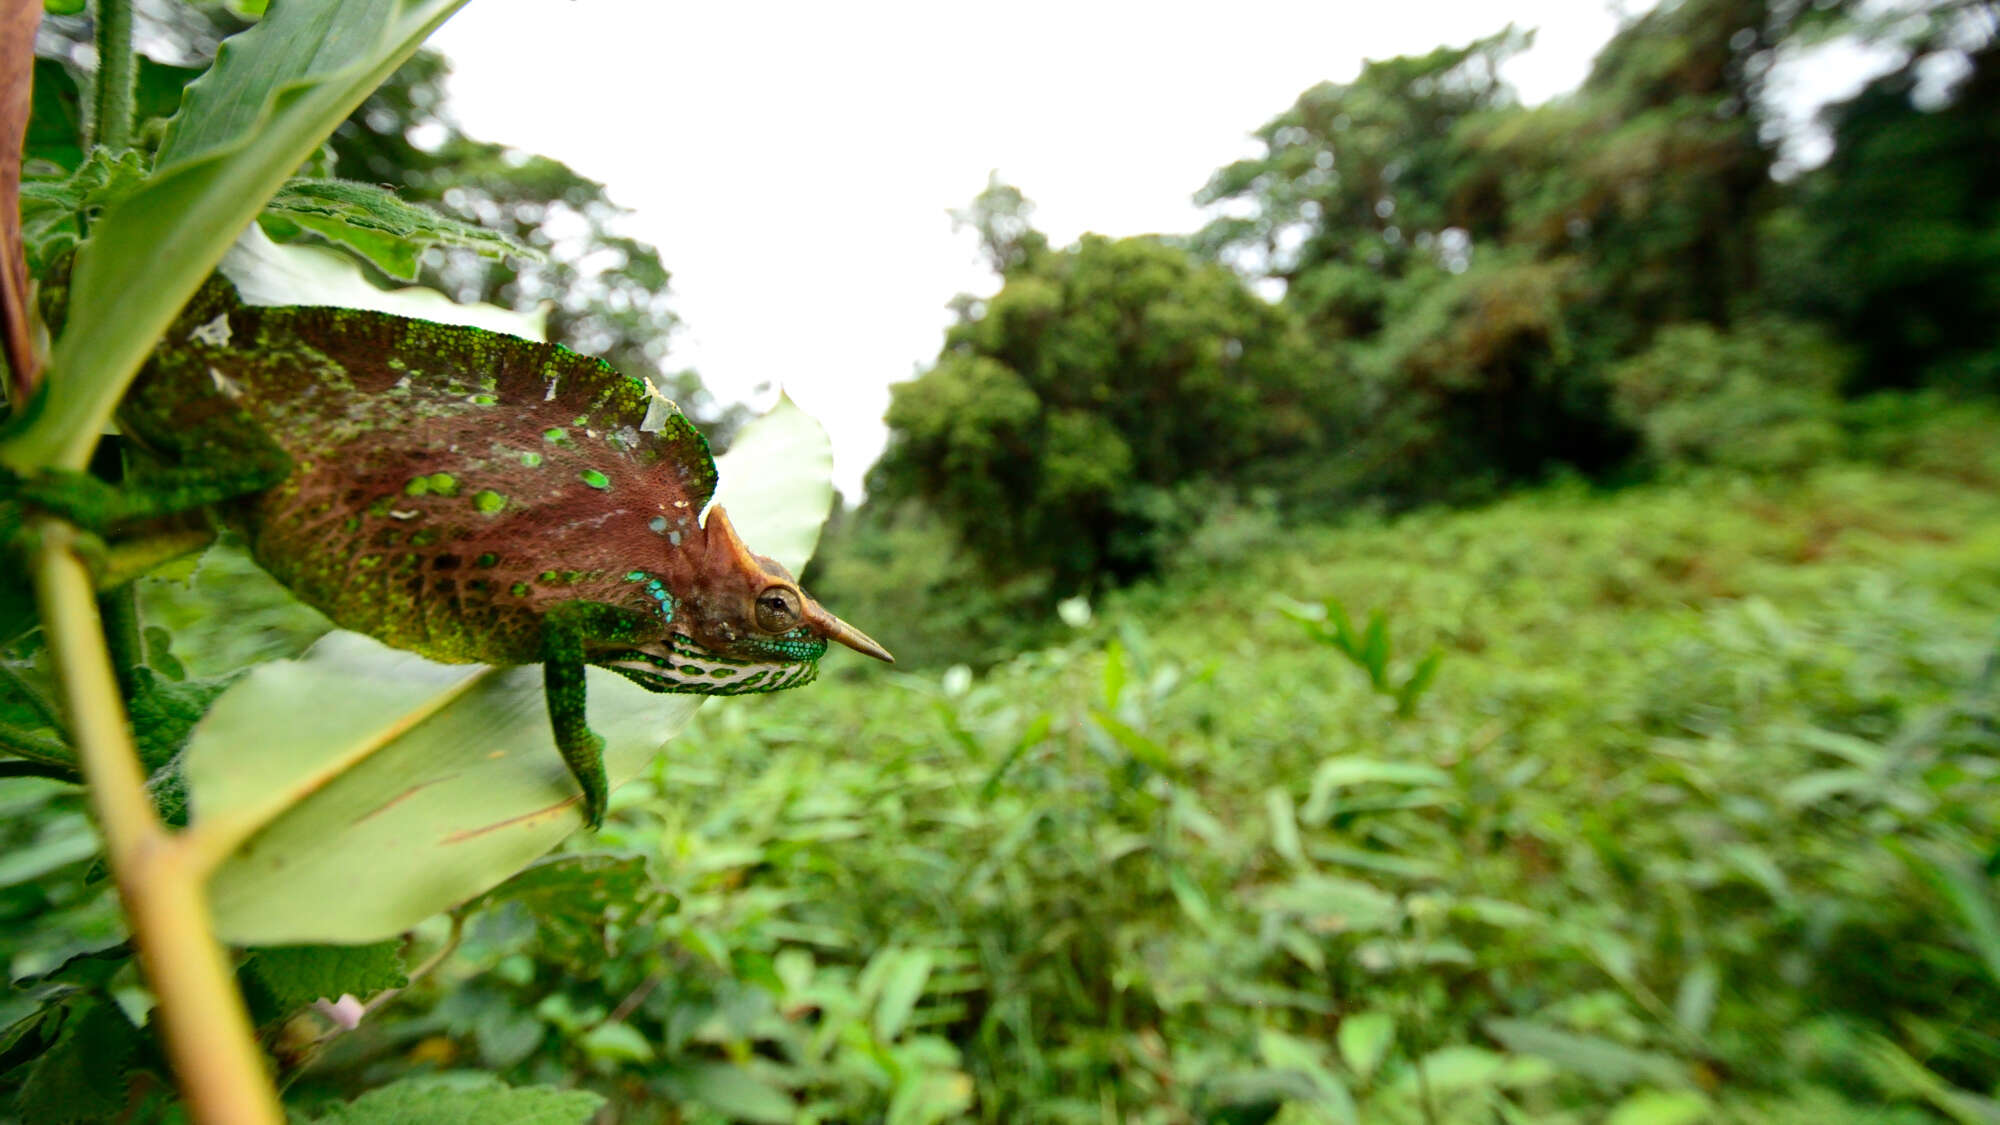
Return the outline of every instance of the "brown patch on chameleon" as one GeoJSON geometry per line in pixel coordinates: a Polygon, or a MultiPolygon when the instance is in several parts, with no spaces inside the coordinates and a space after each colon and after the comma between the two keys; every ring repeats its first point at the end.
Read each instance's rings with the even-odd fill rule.
{"type": "Polygon", "coordinates": [[[119,411],[123,430],[167,467],[111,497],[88,478],[32,486],[24,497],[94,528],[209,504],[244,534],[259,565],[337,624],[442,662],[542,663],[555,741],[583,789],[588,821],[600,824],[607,796],[599,739],[586,724],[583,665],[597,663],[657,692],[737,694],[778,690],[810,682],[830,641],[888,662],[886,649],[820,607],[779,564],[749,552],[720,507],[709,509],[717,477],[705,436],[650,385],[567,349],[484,331],[351,309],[245,307],[219,279],[204,287],[150,359],[119,411]]]}

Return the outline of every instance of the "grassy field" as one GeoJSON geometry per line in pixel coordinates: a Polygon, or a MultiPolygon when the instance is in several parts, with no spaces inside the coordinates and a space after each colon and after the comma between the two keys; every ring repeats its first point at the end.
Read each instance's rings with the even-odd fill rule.
{"type": "Polygon", "coordinates": [[[457,960],[328,1064],[321,1081],[428,1057],[531,1076],[582,1075],[624,1096],[624,1120],[1158,1121],[1994,1121],[2000,1109],[2000,923],[1995,646],[2000,610],[2000,497],[1986,480],[1836,466],[1787,484],[1722,478],[1601,495],[1558,488],[1475,511],[1213,544],[1201,563],[1108,601],[1065,643],[972,675],[857,674],[850,661],[814,689],[709,707],[649,780],[619,791],[616,822],[594,844],[651,856],[662,906],[604,934],[611,956],[582,958],[545,924],[500,912],[476,926],[457,960]],[[1352,657],[1308,622],[1331,598],[1357,620],[1352,657]],[[1431,650],[1441,652],[1429,690],[1397,691],[1431,650]],[[606,1021],[637,1036],[561,1036],[606,1021]]]}
{"type": "MultiPolygon", "coordinates": [[[[472,915],[455,956],[334,1044],[291,1090],[301,1106],[415,1070],[494,1071],[509,1082],[585,1083],[614,1097],[613,1121],[1390,1122],[2000,1121],[2000,674],[2000,484],[1951,460],[1924,471],[1834,465],[1788,483],[1719,477],[1605,493],[1558,486],[1479,509],[1287,532],[1218,519],[1161,580],[1106,599],[1059,643],[985,669],[896,673],[838,660],[811,689],[710,705],[648,777],[616,792],[612,824],[569,850],[611,855],[472,915]]],[[[115,931],[74,800],[41,782],[14,782],[20,862],[42,857],[0,897],[24,928],[2,944],[17,975],[43,967],[54,948],[115,931]]],[[[234,600],[231,621],[290,615],[239,576],[207,577],[234,600]]],[[[297,641],[231,630],[231,659],[284,652],[297,641]]],[[[203,616],[201,595],[159,611],[182,635],[203,616]]],[[[445,941],[442,918],[413,939],[412,962],[445,941]]],[[[897,624],[867,622],[893,648],[897,624]]]]}

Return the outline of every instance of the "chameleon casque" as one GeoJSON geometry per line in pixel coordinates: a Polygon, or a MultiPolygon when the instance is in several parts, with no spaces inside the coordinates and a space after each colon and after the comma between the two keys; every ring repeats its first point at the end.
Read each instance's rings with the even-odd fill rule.
{"type": "Polygon", "coordinates": [[[122,430],[163,466],[120,488],[70,473],[27,483],[23,498],[94,529],[208,505],[244,535],[255,560],[293,593],[343,627],[445,663],[542,664],[553,738],[582,791],[587,821],[600,825],[608,796],[600,738],[586,724],[585,664],[601,665],[655,692],[725,695],[774,691],[810,683],[831,640],[887,662],[882,646],[821,608],[780,564],[750,552],[712,499],[717,475],[705,436],[651,385],[568,349],[477,329],[341,308],[245,306],[226,282],[214,278],[195,297],[137,377],[118,414],[122,430]]]}

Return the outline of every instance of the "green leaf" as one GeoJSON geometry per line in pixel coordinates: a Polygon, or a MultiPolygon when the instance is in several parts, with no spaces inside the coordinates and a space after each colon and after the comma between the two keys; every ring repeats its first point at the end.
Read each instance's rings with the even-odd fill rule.
{"type": "Polygon", "coordinates": [[[586,1033],[577,1041],[580,1048],[592,1058],[614,1062],[639,1064],[651,1061],[655,1053],[652,1045],[641,1032],[627,1023],[613,1022],[598,1025],[586,1033]]]}
{"type": "Polygon", "coordinates": [[[337,945],[291,946],[255,950],[239,972],[267,998],[274,1015],[290,1014],[322,998],[333,1000],[346,993],[362,999],[382,990],[408,985],[400,954],[400,942],[392,940],[364,945],[342,946],[337,945]]]}
{"type": "Polygon", "coordinates": [[[1266,815],[1270,826],[1272,848],[1280,856],[1295,866],[1304,867],[1307,863],[1298,829],[1298,821],[1295,807],[1289,794],[1283,788],[1273,787],[1265,792],[1266,815]]]}
{"type": "Polygon", "coordinates": [[[188,87],[151,174],[134,190],[107,206],[76,255],[66,328],[53,347],[42,409],[0,448],[0,455],[15,468],[82,467],[127,385],[152,347],[232,242],[301,163],[463,0],[290,0],[260,24],[225,41],[208,73],[188,87]]]}
{"type": "Polygon", "coordinates": [[[877,955],[889,959],[883,971],[880,993],[875,1006],[873,1025],[877,1039],[885,1043],[895,1040],[901,1033],[922,996],[933,966],[933,957],[927,949],[899,950],[891,948],[877,955]]]}
{"type": "Polygon", "coordinates": [[[1567,1072],[1612,1088],[1643,1082],[1665,1087],[1679,1087],[1691,1084],[1685,1067],[1672,1057],[1636,1049],[1607,1039],[1581,1034],[1532,1021],[1498,1018],[1484,1020],[1483,1029],[1513,1052],[1542,1057],[1567,1072]]]}
{"type": "Polygon", "coordinates": [[[385,291],[368,282],[358,264],[345,254],[323,247],[274,243],[258,226],[252,226],[232,245],[219,266],[246,304],[265,306],[307,305],[367,309],[445,324],[467,325],[539,341],[546,338],[546,311],[541,309],[524,312],[484,303],[460,304],[434,289],[416,286],[385,291]]]}
{"type": "Polygon", "coordinates": [[[112,1119],[125,1103],[129,1075],[126,1063],[138,1053],[142,1037],[113,1002],[86,993],[67,999],[61,1027],[54,1042],[30,1066],[13,1106],[21,1120],[60,1125],[75,1122],[98,1122],[112,1119]]]}
{"type": "Polygon", "coordinates": [[[2000,985],[2000,910],[1996,905],[1991,881],[1975,866],[1925,853],[1892,841],[1893,850],[1950,905],[1960,924],[1960,935],[1977,957],[1991,984],[2000,985]]]}
{"type": "MultiPolygon", "coordinates": [[[[260,665],[224,693],[194,732],[183,760],[199,843],[225,857],[210,882],[210,900],[220,934],[237,945],[371,943],[398,935],[426,917],[486,891],[542,855],[581,824],[576,788],[552,743],[538,665],[509,668],[436,664],[357,635],[334,632],[300,659],[260,665]]],[[[802,569],[831,500],[829,442],[817,423],[785,403],[749,428],[718,465],[723,493],[738,497],[731,519],[746,541],[795,571],[802,569]],[[743,461],[760,451],[795,459],[781,466],[743,461]]],[[[614,785],[641,772],[705,697],[651,694],[613,673],[591,668],[588,691],[590,725],[607,740],[606,767],[614,785]]]]}
{"type": "Polygon", "coordinates": [[[495,1081],[464,1083],[426,1077],[406,1079],[367,1093],[312,1120],[317,1125],[462,1125],[467,1122],[505,1122],[509,1125],[586,1125],[604,1103],[603,1097],[589,1091],[563,1090],[547,1086],[508,1088],[495,1081]]]}
{"type": "Polygon", "coordinates": [[[1638,1091],[1621,1101],[1605,1120],[1605,1125],[1691,1125],[1708,1119],[1712,1111],[1708,1100],[1697,1092],[1686,1090],[1672,1092],[1648,1089],[1638,1091]]]}
{"type": "Polygon", "coordinates": [[[1310,919],[1315,927],[1332,931],[1378,930],[1389,927],[1400,918],[1401,912],[1394,896],[1362,881],[1313,874],[1270,888],[1259,897],[1259,907],[1265,911],[1289,914],[1310,919]]]}
{"type": "Polygon", "coordinates": [[[799,1107],[788,1093],[758,1078],[746,1068],[722,1063],[692,1066],[680,1075],[689,1097],[718,1112],[735,1119],[769,1125],[787,1125],[797,1119],[799,1107]]]}
{"type": "Polygon", "coordinates": [[[1371,1010],[1342,1018],[1338,1028],[1337,1040],[1342,1059],[1363,1080],[1372,1075],[1386,1056],[1395,1039],[1395,1018],[1387,1011],[1371,1010]]]}
{"type": "Polygon", "coordinates": [[[1312,1092],[1309,1097],[1294,1097],[1290,1099],[1319,1111],[1318,1116],[1337,1122],[1350,1123],[1356,1121],[1356,1108],[1348,1089],[1338,1076],[1322,1062],[1320,1045],[1267,1027],[1258,1029],[1257,1042],[1259,1056],[1272,1070],[1302,1075],[1310,1084],[1312,1092]]]}
{"type": "Polygon", "coordinates": [[[1703,959],[1692,966],[1682,979],[1677,992],[1674,1009],[1677,1020],[1688,1031],[1697,1036],[1706,1034],[1715,1010],[1720,977],[1713,961],[1703,959]]]}
{"type": "Polygon", "coordinates": [[[1308,824],[1322,823],[1330,812],[1333,796],[1340,789],[1357,785],[1376,783],[1416,786],[1449,786],[1452,782],[1450,775],[1436,768],[1413,763],[1392,762],[1372,759],[1340,757],[1326,760],[1315,770],[1307,800],[1300,813],[1301,821],[1308,824]]]}
{"type": "Polygon", "coordinates": [[[1434,648],[1424,658],[1396,692],[1397,712],[1400,717],[1408,718],[1413,714],[1417,704],[1433,683],[1443,656],[1443,650],[1434,648]]]}
{"type": "Polygon", "coordinates": [[[1386,673],[1389,647],[1386,616],[1379,609],[1371,614],[1355,660],[1368,674],[1373,685],[1379,690],[1386,689],[1386,673]]]}
{"type": "Polygon", "coordinates": [[[831,443],[821,424],[782,392],[771,409],[737,434],[728,452],[717,459],[719,480],[713,505],[725,506],[731,522],[745,543],[798,574],[813,554],[833,500],[831,443]]]}
{"type": "Polygon", "coordinates": [[[1179,770],[1165,749],[1153,740],[1115,717],[1100,711],[1091,710],[1092,719],[1121,747],[1131,754],[1133,758],[1157,772],[1170,777],[1179,777],[1179,770]]]}
{"type": "Polygon", "coordinates": [[[1412,1069],[1402,1073],[1395,1085],[1398,1092],[1414,1093],[1422,1082],[1432,1094],[1448,1094],[1481,1089],[1516,1089],[1545,1084],[1555,1077],[1554,1069],[1542,1059],[1506,1056],[1481,1047],[1466,1045],[1454,1045],[1440,1048],[1423,1057],[1412,1069]]]}
{"type": "Polygon", "coordinates": [[[468,914],[507,901],[520,902],[539,926],[550,955],[566,960],[587,960],[604,950],[603,927],[611,910],[623,910],[648,901],[654,890],[644,857],[601,854],[571,854],[543,859],[466,905],[468,914]]]}
{"type": "Polygon", "coordinates": [[[507,234],[474,225],[404,201],[389,190],[374,185],[338,180],[295,179],[287,183],[263,210],[266,225],[290,225],[352,249],[394,279],[416,281],[422,252],[433,245],[469,249],[483,256],[539,260],[544,256],[507,234]]]}

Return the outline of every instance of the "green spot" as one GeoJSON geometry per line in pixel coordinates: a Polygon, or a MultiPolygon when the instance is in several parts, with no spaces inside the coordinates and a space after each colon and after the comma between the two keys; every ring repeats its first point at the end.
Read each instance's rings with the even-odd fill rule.
{"type": "Polygon", "coordinates": [[[348,517],[344,522],[343,527],[350,532],[358,531],[361,525],[361,521],[359,517],[348,517]]]}
{"type": "Polygon", "coordinates": [[[428,494],[448,497],[457,495],[459,487],[455,477],[451,473],[440,472],[414,478],[407,483],[404,492],[412,496],[420,496],[428,494]]]}
{"type": "Polygon", "coordinates": [[[471,402],[476,405],[495,405],[498,401],[497,396],[492,394],[478,394],[471,397],[471,402]]]}
{"type": "Polygon", "coordinates": [[[539,467],[544,460],[540,454],[533,452],[522,452],[520,456],[522,464],[526,467],[532,468],[539,467]]]}
{"type": "MultiPolygon", "coordinates": [[[[414,532],[409,538],[408,542],[411,547],[423,547],[434,545],[438,540],[438,532],[434,529],[425,528],[414,532]]],[[[415,556],[410,556],[413,560],[415,556]]]]}
{"type": "Polygon", "coordinates": [[[475,561],[475,566],[482,568],[489,568],[497,565],[498,559],[496,554],[490,552],[479,555],[475,561]]]}
{"type": "Polygon", "coordinates": [[[593,488],[602,490],[609,489],[610,483],[606,475],[594,469],[588,469],[580,472],[580,479],[587,485],[593,488]]]}
{"type": "Polygon", "coordinates": [[[505,508],[507,501],[506,497],[492,490],[482,490],[474,495],[473,499],[476,507],[480,512],[490,514],[499,512],[505,508]]]}
{"type": "Polygon", "coordinates": [[[530,591],[530,585],[524,582],[515,582],[510,588],[511,594],[516,597],[527,597],[530,591]]]}
{"type": "Polygon", "coordinates": [[[629,572],[626,576],[626,580],[632,582],[638,582],[647,580],[648,576],[646,572],[637,570],[629,572]]]}
{"type": "Polygon", "coordinates": [[[546,442],[558,445],[567,445],[569,441],[566,429],[559,427],[552,427],[544,432],[543,437],[546,442]]]}

